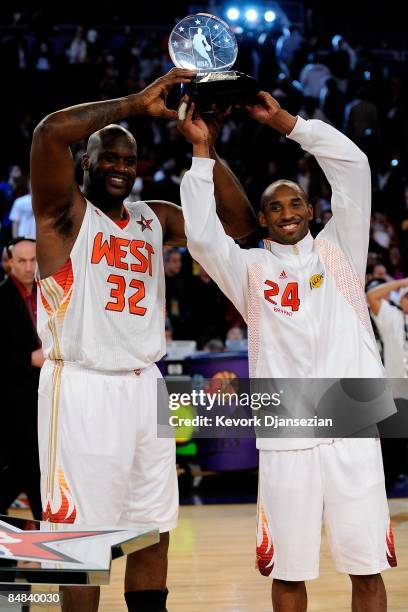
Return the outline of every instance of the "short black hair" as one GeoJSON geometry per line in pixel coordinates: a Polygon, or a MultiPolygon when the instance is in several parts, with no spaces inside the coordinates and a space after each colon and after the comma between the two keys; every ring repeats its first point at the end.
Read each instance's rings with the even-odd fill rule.
{"type": "Polygon", "coordinates": [[[23,241],[27,241],[31,242],[36,243],[36,239],[35,239],[31,237],[19,236],[20,237],[16,237],[6,244],[6,251],[9,258],[12,258],[12,252],[15,245],[23,241]]]}
{"type": "Polygon", "coordinates": [[[307,205],[310,204],[308,197],[306,193],[302,187],[297,183],[291,180],[285,179],[279,179],[279,180],[272,182],[264,191],[261,197],[260,206],[260,211],[264,213],[266,201],[267,200],[266,195],[270,190],[273,190],[281,186],[286,186],[298,189],[302,197],[307,205]]]}

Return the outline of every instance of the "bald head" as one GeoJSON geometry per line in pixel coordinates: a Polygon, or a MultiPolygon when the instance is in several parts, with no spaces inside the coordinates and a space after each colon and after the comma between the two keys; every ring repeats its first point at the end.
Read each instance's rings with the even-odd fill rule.
{"type": "Polygon", "coordinates": [[[90,155],[96,151],[98,151],[102,148],[109,148],[119,141],[134,149],[136,154],[137,148],[137,144],[135,139],[129,130],[119,125],[111,124],[93,133],[89,138],[87,145],[87,155],[90,155]]]}
{"type": "Polygon", "coordinates": [[[11,269],[11,273],[27,288],[32,287],[35,275],[36,255],[36,243],[32,240],[21,240],[12,246],[9,250],[11,255],[10,259],[11,269]]]}
{"type": "Polygon", "coordinates": [[[130,193],[136,178],[137,160],[137,147],[135,137],[125,128],[118,125],[108,125],[90,136],[87,146],[87,151],[82,158],[82,168],[84,172],[83,190],[86,197],[94,204],[105,211],[117,208],[121,210],[123,203],[130,193]]]}
{"type": "Polygon", "coordinates": [[[298,196],[303,199],[306,204],[308,203],[308,198],[302,187],[293,181],[285,179],[281,179],[272,183],[266,188],[261,197],[260,205],[260,209],[263,213],[267,204],[273,200],[276,191],[281,187],[287,187],[297,192],[298,196]]]}

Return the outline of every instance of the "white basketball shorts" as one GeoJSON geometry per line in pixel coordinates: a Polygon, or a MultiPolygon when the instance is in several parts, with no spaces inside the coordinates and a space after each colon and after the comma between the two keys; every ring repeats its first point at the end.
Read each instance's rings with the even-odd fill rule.
{"type": "Polygon", "coordinates": [[[257,567],[263,575],[287,581],[297,581],[310,580],[318,577],[322,522],[325,529],[331,551],[339,572],[354,575],[373,575],[396,565],[394,545],[384,484],[384,477],[380,441],[374,438],[360,439],[347,438],[328,444],[322,444],[310,449],[279,451],[260,451],[257,541],[257,567]]]}
{"type": "Polygon", "coordinates": [[[155,364],[137,373],[133,372],[110,373],[84,369],[72,363],[46,361],[41,372],[39,392],[39,441],[42,495],[44,519],[52,522],[81,523],[93,526],[113,525],[150,526],[165,532],[176,527],[178,512],[178,490],[174,439],[157,438],[157,379],[162,376],[155,364]]]}

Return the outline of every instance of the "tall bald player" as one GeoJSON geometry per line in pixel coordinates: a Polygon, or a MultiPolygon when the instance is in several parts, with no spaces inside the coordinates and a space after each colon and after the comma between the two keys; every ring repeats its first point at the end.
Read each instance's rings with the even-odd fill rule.
{"type": "MultiPolygon", "coordinates": [[[[137,149],[135,140],[129,132],[114,123],[133,115],[144,114],[173,119],[177,114],[166,107],[166,99],[171,86],[189,81],[194,73],[188,70],[174,69],[141,92],[121,99],[80,105],[53,113],[44,119],[34,131],[31,160],[32,195],[37,226],[40,299],[38,325],[46,359],[41,375],[39,397],[39,435],[44,519],[55,522],[86,523],[90,525],[113,524],[154,525],[161,531],[160,543],[128,557],[125,582],[125,597],[129,611],[166,611],[166,588],[168,532],[176,526],[178,503],[174,440],[156,438],[156,385],[159,372],[155,364],[165,353],[163,244],[186,245],[181,208],[167,202],[126,202],[136,176],[137,149]],[[70,144],[90,136],[83,160],[84,180],[83,191],[76,185],[70,144]]],[[[235,177],[217,159],[216,166],[218,186],[224,195],[218,210],[228,232],[236,237],[248,234],[254,225],[249,204],[235,177]]],[[[65,589],[64,612],[91,612],[98,609],[99,590],[91,587],[65,589]]]]}

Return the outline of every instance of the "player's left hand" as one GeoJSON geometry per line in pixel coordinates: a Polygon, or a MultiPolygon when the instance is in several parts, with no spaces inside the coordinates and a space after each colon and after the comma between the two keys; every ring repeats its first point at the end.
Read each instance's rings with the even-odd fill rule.
{"type": "Polygon", "coordinates": [[[262,91],[257,94],[257,100],[256,104],[248,105],[242,105],[241,107],[253,118],[260,123],[268,125],[272,125],[275,117],[281,108],[279,103],[267,92],[262,91]]]}
{"type": "Polygon", "coordinates": [[[204,120],[198,115],[194,116],[195,105],[192,101],[191,103],[184,120],[178,120],[177,125],[178,130],[183,134],[186,139],[194,145],[206,144],[206,145],[210,146],[211,140],[210,128],[204,120]]]}

